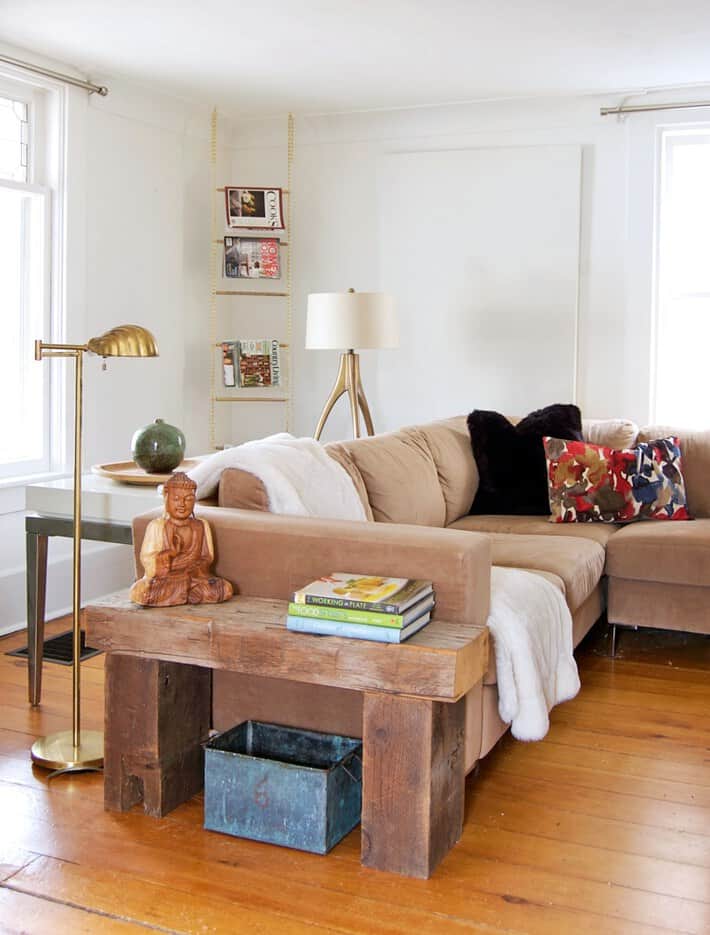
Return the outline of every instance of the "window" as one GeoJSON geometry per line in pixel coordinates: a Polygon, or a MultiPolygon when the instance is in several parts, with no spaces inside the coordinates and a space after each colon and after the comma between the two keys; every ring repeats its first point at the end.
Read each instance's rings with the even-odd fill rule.
{"type": "Polygon", "coordinates": [[[710,405],[707,384],[710,329],[710,125],[699,129],[665,130],[661,138],[660,214],[659,219],[655,380],[655,417],[658,422],[693,428],[710,428],[710,405]]]}
{"type": "Polygon", "coordinates": [[[0,97],[0,176],[4,179],[8,179],[20,182],[28,182],[28,104],[23,101],[17,101],[10,98],[0,97]]]}
{"type": "Polygon", "coordinates": [[[39,338],[48,339],[50,322],[49,295],[50,271],[49,189],[42,184],[41,171],[44,161],[41,151],[46,142],[41,93],[18,82],[16,86],[3,80],[0,86],[0,310],[0,399],[3,407],[2,428],[0,435],[0,476],[23,475],[50,469],[49,375],[46,367],[34,361],[33,340],[39,338]]]}

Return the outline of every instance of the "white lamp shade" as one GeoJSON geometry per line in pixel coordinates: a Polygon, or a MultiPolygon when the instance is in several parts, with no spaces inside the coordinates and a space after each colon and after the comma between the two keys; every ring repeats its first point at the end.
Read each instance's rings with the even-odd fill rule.
{"type": "Polygon", "coordinates": [[[398,347],[399,335],[393,297],[383,293],[346,292],[342,293],[322,293],[312,294],[308,297],[305,347],[311,349],[341,349],[398,347]]]}

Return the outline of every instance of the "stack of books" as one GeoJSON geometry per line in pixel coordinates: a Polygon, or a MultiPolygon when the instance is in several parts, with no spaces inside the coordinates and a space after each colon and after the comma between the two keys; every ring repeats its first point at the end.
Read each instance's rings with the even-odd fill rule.
{"type": "Polygon", "coordinates": [[[432,582],[424,580],[360,575],[336,572],[313,582],[295,592],[289,606],[287,626],[290,630],[315,634],[332,635],[392,643],[402,642],[426,625],[430,619],[435,600],[432,582]]]}

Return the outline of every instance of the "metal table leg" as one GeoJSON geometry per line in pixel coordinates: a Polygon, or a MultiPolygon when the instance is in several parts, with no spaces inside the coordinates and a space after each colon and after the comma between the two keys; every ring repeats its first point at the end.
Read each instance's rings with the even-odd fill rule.
{"type": "MultiPolygon", "coordinates": [[[[48,538],[55,537],[73,538],[73,522],[70,518],[43,516],[28,514],[25,519],[26,541],[27,624],[28,634],[28,695],[30,704],[36,706],[40,704],[41,694],[43,651],[45,618],[48,538]]],[[[85,520],[81,524],[81,539],[131,545],[132,541],[132,529],[129,523],[85,520]]]]}
{"type": "Polygon", "coordinates": [[[34,706],[40,704],[41,692],[44,633],[45,625],[46,584],[48,536],[27,530],[26,537],[27,586],[28,669],[28,691],[30,704],[34,706]]]}

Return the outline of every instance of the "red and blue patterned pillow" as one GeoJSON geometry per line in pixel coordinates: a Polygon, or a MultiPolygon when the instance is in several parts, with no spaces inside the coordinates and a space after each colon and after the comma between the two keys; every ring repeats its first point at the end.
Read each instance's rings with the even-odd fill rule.
{"type": "Polygon", "coordinates": [[[588,522],[625,523],[643,519],[666,520],[690,520],[682,471],[680,447],[678,437],[669,437],[638,444],[636,448],[619,450],[582,442],[545,437],[544,442],[547,466],[551,515],[550,521],[559,523],[588,522]]]}

